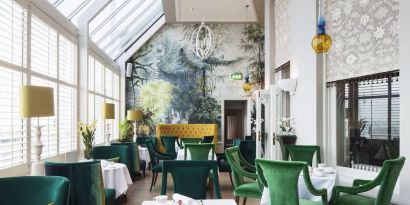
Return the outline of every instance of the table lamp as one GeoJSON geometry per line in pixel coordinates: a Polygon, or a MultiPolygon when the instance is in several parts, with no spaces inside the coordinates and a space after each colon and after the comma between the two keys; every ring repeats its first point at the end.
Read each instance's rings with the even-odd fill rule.
{"type": "Polygon", "coordinates": [[[42,149],[44,145],[41,141],[41,128],[44,127],[39,125],[39,118],[42,117],[54,116],[54,105],[53,88],[50,87],[32,86],[25,85],[20,87],[20,114],[22,118],[28,118],[37,117],[37,125],[33,127],[36,129],[35,136],[35,140],[32,146],[35,155],[34,160],[31,166],[31,175],[35,176],[44,175],[44,164],[41,160],[42,149]]]}
{"type": "Polygon", "coordinates": [[[127,113],[127,120],[131,120],[134,121],[134,138],[133,136],[135,143],[137,139],[137,122],[142,120],[143,118],[143,112],[139,110],[128,110],[127,113]]]}
{"type": "MultiPolygon", "coordinates": [[[[102,119],[105,120],[115,119],[115,105],[112,103],[103,103],[102,106],[102,119]]],[[[110,145],[110,125],[111,124],[107,123],[106,138],[105,146],[106,145],[110,145]]]]}

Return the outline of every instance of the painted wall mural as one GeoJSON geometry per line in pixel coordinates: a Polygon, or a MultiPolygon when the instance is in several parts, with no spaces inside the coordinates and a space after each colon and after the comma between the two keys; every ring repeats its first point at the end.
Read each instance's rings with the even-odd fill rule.
{"type": "Polygon", "coordinates": [[[327,77],[328,81],[332,81],[366,75],[399,69],[398,28],[399,0],[347,0],[343,1],[337,0],[327,0],[326,10],[327,30],[333,39],[333,45],[327,56],[327,77]]]}
{"type": "Polygon", "coordinates": [[[245,75],[249,73],[252,80],[257,82],[263,79],[264,51],[264,35],[261,27],[257,25],[231,24],[214,24],[209,26],[212,28],[215,48],[211,56],[202,61],[194,55],[192,33],[198,25],[191,24],[190,25],[166,25],[149,40],[132,58],[134,66],[132,77],[127,79],[127,108],[131,108],[136,106],[153,112],[157,122],[168,123],[219,123],[221,118],[221,99],[242,98],[243,93],[242,86],[245,80],[237,81],[229,81],[229,73],[240,71],[245,75]]]}

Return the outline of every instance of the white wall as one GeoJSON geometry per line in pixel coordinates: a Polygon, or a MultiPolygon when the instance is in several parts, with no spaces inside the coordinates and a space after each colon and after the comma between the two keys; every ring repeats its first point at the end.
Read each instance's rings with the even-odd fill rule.
{"type": "Polygon", "coordinates": [[[403,169],[401,173],[400,182],[400,193],[399,195],[404,204],[410,204],[410,151],[409,147],[410,141],[410,128],[409,124],[410,120],[410,93],[408,90],[410,87],[410,60],[409,56],[410,52],[410,25],[408,21],[410,18],[410,1],[406,0],[401,0],[399,6],[399,23],[400,27],[399,34],[400,72],[400,89],[401,87],[400,96],[401,105],[400,110],[400,155],[405,156],[407,160],[403,169]]]}
{"type": "Polygon", "coordinates": [[[289,5],[290,29],[290,44],[291,77],[298,79],[298,86],[295,94],[291,99],[291,117],[296,119],[296,133],[298,137],[297,144],[317,144],[317,127],[316,129],[317,111],[316,106],[317,100],[316,98],[317,92],[316,88],[317,84],[317,76],[316,55],[310,44],[311,41],[316,32],[316,0],[290,0],[289,5]]]}

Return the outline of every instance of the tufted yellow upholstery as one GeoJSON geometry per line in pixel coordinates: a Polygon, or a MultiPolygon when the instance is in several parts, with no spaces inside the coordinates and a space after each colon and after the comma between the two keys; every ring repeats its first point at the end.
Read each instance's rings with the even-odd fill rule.
{"type": "MultiPolygon", "coordinates": [[[[214,143],[216,143],[218,138],[217,135],[218,130],[217,129],[217,124],[158,124],[156,127],[156,135],[158,139],[158,142],[160,142],[160,137],[163,136],[176,136],[179,138],[189,137],[190,138],[202,138],[205,136],[209,136],[213,135],[214,137],[214,143]]],[[[159,150],[163,152],[165,150],[161,143],[156,144],[158,145],[159,150]]]]}

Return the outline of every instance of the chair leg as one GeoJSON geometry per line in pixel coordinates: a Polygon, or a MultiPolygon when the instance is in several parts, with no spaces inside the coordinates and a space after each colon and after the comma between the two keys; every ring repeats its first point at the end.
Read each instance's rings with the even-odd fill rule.
{"type": "Polygon", "coordinates": [[[230,179],[232,187],[233,187],[233,184],[231,172],[228,172],[229,174],[230,179]]]}
{"type": "Polygon", "coordinates": [[[213,199],[213,191],[214,193],[213,184],[213,179],[211,178],[209,178],[209,187],[211,199],[213,199]]]}
{"type": "Polygon", "coordinates": [[[236,204],[239,204],[239,196],[235,196],[235,200],[236,204]]]}
{"type": "Polygon", "coordinates": [[[158,174],[158,172],[156,172],[155,174],[154,187],[155,185],[157,180],[158,174]]]}
{"type": "Polygon", "coordinates": [[[141,170],[143,171],[143,176],[145,179],[145,169],[141,170]]]}
{"type": "Polygon", "coordinates": [[[150,193],[154,184],[155,174],[156,173],[152,172],[152,180],[150,190],[150,193]]]}
{"type": "Polygon", "coordinates": [[[243,205],[246,205],[247,197],[244,197],[243,201],[243,205]]]}

